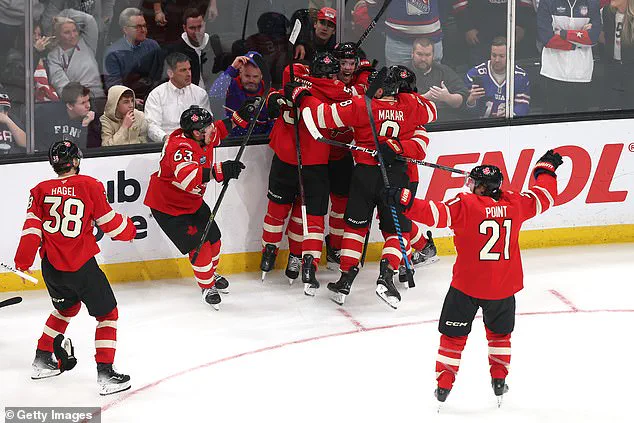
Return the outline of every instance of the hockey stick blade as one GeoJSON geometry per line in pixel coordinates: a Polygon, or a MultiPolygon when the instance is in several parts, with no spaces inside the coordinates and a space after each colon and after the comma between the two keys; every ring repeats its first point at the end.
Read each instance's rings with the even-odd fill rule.
{"type": "Polygon", "coordinates": [[[292,30],[289,38],[289,42],[294,46],[296,42],[302,27],[300,19],[296,19],[292,30]]]}
{"type": "Polygon", "coordinates": [[[38,279],[28,274],[16,269],[9,265],[4,263],[5,262],[0,262],[0,267],[4,268],[10,272],[15,274],[22,278],[27,280],[35,284],[39,283],[38,279]]]}
{"type": "Polygon", "coordinates": [[[20,296],[16,297],[15,297],[0,301],[0,308],[7,306],[13,305],[22,302],[22,297],[18,297],[20,296]]]}

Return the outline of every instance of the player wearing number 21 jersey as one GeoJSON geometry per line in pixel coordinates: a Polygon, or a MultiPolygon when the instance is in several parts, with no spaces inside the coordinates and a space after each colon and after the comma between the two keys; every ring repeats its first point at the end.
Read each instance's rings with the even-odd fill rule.
{"type": "Polygon", "coordinates": [[[437,390],[436,397],[443,403],[451,390],[459,368],[461,356],[478,309],[482,307],[484,321],[489,348],[489,361],[492,386],[499,403],[507,388],[505,380],[509,370],[511,354],[511,333],[514,329],[515,313],[515,294],[523,288],[523,272],[518,237],[523,223],[554,206],[557,193],[556,169],[562,164],[562,157],[557,153],[550,150],[536,162],[533,172],[535,183],[524,192],[503,191],[500,187],[503,179],[500,169],[490,165],[477,166],[468,175],[467,185],[471,192],[458,194],[455,198],[443,202],[414,199],[409,190],[391,189],[384,196],[387,204],[405,210],[405,215],[413,220],[432,227],[448,227],[454,231],[454,242],[457,254],[451,285],[446,296],[439,321],[441,336],[436,365],[437,390]]]}
{"type": "Polygon", "coordinates": [[[91,177],[79,174],[79,166],[82,155],[78,147],[70,141],[58,141],[52,145],[49,151],[49,161],[59,178],[40,182],[31,192],[21,239],[15,257],[15,267],[26,272],[32,265],[39,248],[42,259],[41,267],[43,278],[55,309],[48,318],[42,334],[38,341],[31,379],[40,379],[58,375],[65,370],[71,370],[77,362],[71,342],[63,336],[71,318],[77,315],[83,302],[98,323],[95,333],[95,360],[97,364],[97,377],[100,395],[113,394],[130,388],[130,376],[118,373],[112,368],[116,349],[118,311],[115,296],[105,275],[98,266],[94,256],[100,251],[93,233],[95,224],[114,240],[130,241],[136,236],[136,229],[131,219],[113,211],[108,203],[102,183],[91,177]],[[52,358],[53,351],[58,361],[52,358]]]}

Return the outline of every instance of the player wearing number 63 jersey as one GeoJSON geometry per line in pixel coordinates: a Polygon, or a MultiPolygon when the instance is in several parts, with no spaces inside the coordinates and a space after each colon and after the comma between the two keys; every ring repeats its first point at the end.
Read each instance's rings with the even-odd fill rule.
{"type": "Polygon", "coordinates": [[[523,274],[518,237],[523,222],[542,213],[552,207],[557,193],[556,170],[563,160],[559,154],[550,150],[539,159],[533,171],[535,182],[527,191],[520,193],[501,190],[502,174],[499,168],[489,165],[478,166],[470,172],[467,181],[471,193],[460,193],[454,198],[444,202],[414,199],[409,190],[389,189],[384,195],[387,204],[401,208],[410,219],[432,227],[450,227],[454,232],[454,242],[457,253],[450,290],[445,299],[439,322],[441,337],[436,366],[438,388],[435,393],[439,401],[444,402],[452,387],[459,367],[461,355],[478,308],[482,307],[489,348],[489,362],[493,388],[500,404],[502,395],[508,388],[505,383],[510,363],[511,349],[510,340],[515,318],[515,294],[523,288],[523,274]]]}
{"type": "Polygon", "coordinates": [[[40,379],[58,375],[63,371],[72,369],[76,363],[71,342],[63,337],[71,318],[78,314],[83,301],[88,311],[98,322],[95,339],[97,369],[100,394],[105,395],[125,390],[130,388],[130,377],[116,372],[112,366],[115,354],[118,312],[115,296],[105,275],[98,266],[94,257],[99,251],[93,231],[94,223],[115,240],[130,241],[136,236],[136,229],[131,219],[114,212],[108,203],[102,183],[91,177],[78,174],[81,152],[75,144],[69,141],[54,142],[49,151],[49,161],[59,178],[41,182],[32,189],[21,239],[15,257],[15,267],[25,272],[32,266],[38,247],[42,258],[42,275],[55,309],[50,315],[38,343],[33,368],[32,379],[40,379]],[[57,363],[52,356],[53,351],[58,359],[57,363]]]}
{"type": "MultiPolygon", "coordinates": [[[[188,254],[191,260],[196,249],[202,240],[203,233],[211,214],[210,208],[203,200],[207,184],[213,177],[218,183],[237,178],[244,166],[241,162],[231,160],[214,164],[213,148],[219,145],[221,140],[227,136],[233,125],[245,127],[254,106],[247,101],[231,118],[215,122],[211,113],[203,108],[193,105],[182,113],[180,120],[180,128],[170,135],[163,148],[158,171],[152,174],[144,202],[150,208],[157,223],[182,254],[188,254]]],[[[215,272],[220,258],[221,235],[218,225],[214,221],[202,246],[196,261],[191,263],[196,281],[201,289],[203,301],[217,310],[221,301],[218,290],[222,291],[228,289],[228,281],[215,272]]]]}

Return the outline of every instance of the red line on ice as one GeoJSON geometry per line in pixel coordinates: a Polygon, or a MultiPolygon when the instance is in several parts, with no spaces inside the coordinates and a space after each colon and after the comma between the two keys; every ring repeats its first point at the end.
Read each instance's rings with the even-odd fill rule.
{"type": "Polygon", "coordinates": [[[342,308],[338,308],[337,310],[342,314],[349,320],[350,320],[353,325],[358,328],[359,331],[364,331],[367,329],[357,320],[346,310],[342,308]]]}
{"type": "Polygon", "coordinates": [[[573,312],[577,312],[580,311],[569,299],[559,292],[556,290],[552,289],[548,292],[550,292],[561,301],[570,308],[573,312]]]}

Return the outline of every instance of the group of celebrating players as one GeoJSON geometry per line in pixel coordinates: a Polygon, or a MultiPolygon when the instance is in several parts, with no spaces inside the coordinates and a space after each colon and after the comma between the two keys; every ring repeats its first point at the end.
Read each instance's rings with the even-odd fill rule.
{"type": "MultiPolygon", "coordinates": [[[[392,279],[398,270],[401,282],[407,281],[406,260],[415,265],[436,261],[436,251],[429,231],[426,239],[413,220],[430,227],[451,227],[458,256],[439,322],[441,338],[437,363],[437,400],[444,402],[453,385],[465,343],[478,308],[482,306],[489,344],[489,358],[493,390],[500,400],[507,387],[505,381],[510,361],[510,338],[514,325],[515,295],[523,286],[518,237],[522,222],[552,207],[557,192],[555,171],[563,159],[550,149],[535,165],[535,183],[524,193],[501,191],[502,173],[497,167],[484,164],[467,173],[467,191],[446,202],[415,200],[418,177],[417,166],[406,159],[424,159],[430,141],[424,125],[436,119],[436,105],[416,92],[415,75],[403,65],[376,72],[354,43],[341,43],[332,52],[317,53],[310,66],[294,64],[285,69],[283,89],[267,93],[267,111],[276,120],[269,139],[273,152],[268,185],[268,206],[263,221],[261,269],[264,277],[273,268],[285,231],[290,252],[285,274],[292,281],[301,276],[305,294],[314,297],[320,285],[316,275],[325,239],[328,264],[338,266],[342,277],[327,287],[334,302],[343,305],[361,265],[375,207],[384,241],[375,293],[394,310],[402,299],[392,279]],[[377,88],[368,106],[364,95],[370,86],[377,88]],[[323,236],[330,202],[329,235],[323,236]]],[[[110,285],[93,257],[99,251],[93,232],[93,222],[115,240],[132,241],[137,231],[131,221],[110,209],[101,182],[78,173],[82,153],[71,141],[57,141],[49,150],[49,160],[59,178],[43,182],[32,189],[22,236],[15,259],[16,269],[28,272],[39,248],[42,259],[42,274],[54,306],[38,343],[32,379],[54,376],[76,365],[71,341],[63,336],[70,319],[78,313],[82,301],[98,322],[95,338],[99,391],[103,396],[130,388],[130,377],[113,370],[116,342],[117,304],[110,285]]],[[[220,258],[221,233],[214,219],[210,230],[205,230],[212,213],[203,198],[207,184],[213,179],[223,183],[238,178],[245,165],[236,159],[214,164],[213,150],[235,125],[246,128],[254,115],[254,102],[247,102],[228,119],[215,121],[210,112],[194,104],[181,115],[180,128],[171,134],[163,147],[158,171],[151,175],[145,202],[160,227],[182,254],[188,255],[204,302],[217,310],[229,282],[215,272],[220,258]]]]}

